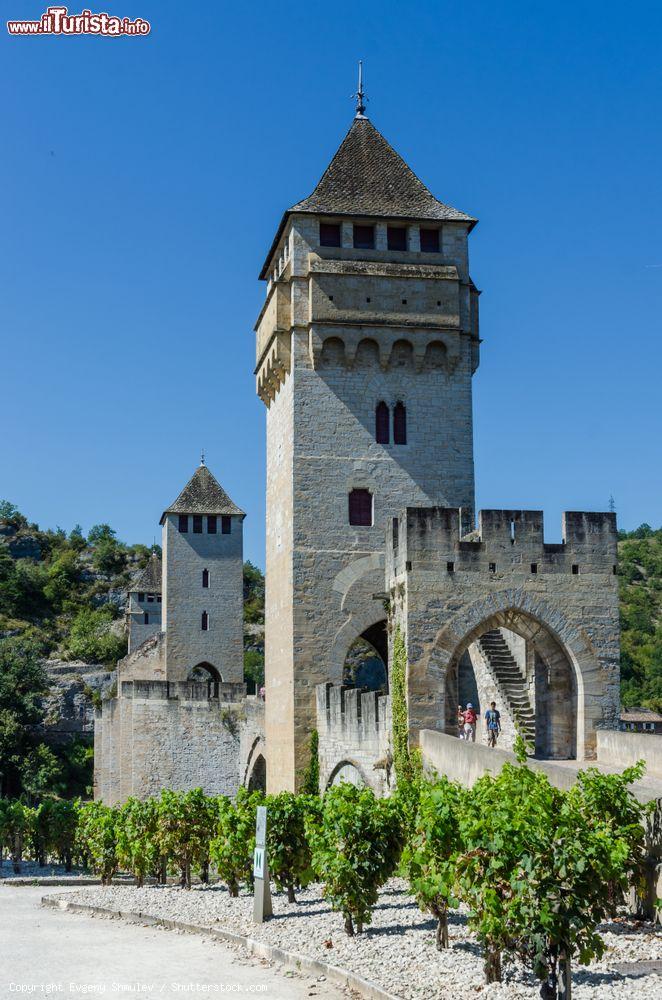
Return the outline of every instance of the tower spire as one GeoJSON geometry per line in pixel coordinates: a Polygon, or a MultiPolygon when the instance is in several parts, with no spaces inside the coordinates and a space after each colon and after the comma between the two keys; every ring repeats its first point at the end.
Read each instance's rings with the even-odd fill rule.
{"type": "Polygon", "coordinates": [[[358,88],[356,93],[352,95],[356,100],[356,111],[355,118],[365,118],[365,103],[367,99],[364,94],[362,76],[362,61],[359,59],[358,68],[358,88]]]}
{"type": "Polygon", "coordinates": [[[201,452],[200,466],[205,466],[205,453],[203,448],[201,452]]]}

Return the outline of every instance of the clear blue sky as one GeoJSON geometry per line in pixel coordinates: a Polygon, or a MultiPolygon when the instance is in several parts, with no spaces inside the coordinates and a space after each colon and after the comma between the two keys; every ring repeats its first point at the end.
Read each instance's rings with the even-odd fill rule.
{"type": "MultiPolygon", "coordinates": [[[[193,472],[203,445],[211,469],[246,513],[246,555],[263,565],[265,447],[263,406],[254,394],[252,327],[265,293],[256,276],[283,210],[311,191],[350,124],[357,58],[364,58],[369,117],[438,197],[481,219],[471,238],[471,267],[481,298],[482,363],[474,383],[478,507],[544,507],[548,540],[559,540],[562,509],[605,509],[613,492],[623,528],[662,521],[660,442],[662,262],[662,8],[659,3],[348,3],[228,4],[104,0],[95,10],[151,20],[152,35],[133,39],[1,37],[3,215],[0,260],[1,393],[0,492],[44,527],[109,522],[126,541],[152,542],[160,514],[193,472]]],[[[6,0],[2,17],[39,17],[46,4],[6,0]]]]}

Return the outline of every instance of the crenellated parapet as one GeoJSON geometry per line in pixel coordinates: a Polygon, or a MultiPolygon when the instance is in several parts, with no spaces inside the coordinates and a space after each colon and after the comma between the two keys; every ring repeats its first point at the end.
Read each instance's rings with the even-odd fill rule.
{"type": "Polygon", "coordinates": [[[391,758],[390,745],[391,723],[390,696],[378,692],[324,683],[316,686],[317,726],[319,737],[320,791],[342,780],[364,782],[379,794],[385,794],[391,786],[391,758]]]}
{"type": "Polygon", "coordinates": [[[437,569],[448,574],[471,572],[502,576],[517,575],[567,574],[578,576],[585,574],[615,575],[617,562],[617,534],[615,513],[607,512],[564,512],[562,523],[562,543],[544,542],[544,524],[542,510],[484,510],[479,512],[477,530],[471,531],[472,512],[458,508],[429,507],[425,508],[407,508],[403,515],[394,519],[387,535],[387,574],[394,578],[416,569],[437,569]]]}

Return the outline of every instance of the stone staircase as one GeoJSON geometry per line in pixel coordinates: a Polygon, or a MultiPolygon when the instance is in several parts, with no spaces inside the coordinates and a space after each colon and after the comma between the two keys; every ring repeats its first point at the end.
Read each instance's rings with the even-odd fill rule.
{"type": "Polygon", "coordinates": [[[535,715],[529,696],[526,682],[504,637],[499,629],[493,629],[483,634],[478,641],[481,650],[486,660],[511,713],[524,739],[535,746],[535,715]]]}

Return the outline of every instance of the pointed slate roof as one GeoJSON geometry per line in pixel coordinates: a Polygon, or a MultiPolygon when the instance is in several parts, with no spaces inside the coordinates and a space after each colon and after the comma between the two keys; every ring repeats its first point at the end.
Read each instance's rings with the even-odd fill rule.
{"type": "Polygon", "coordinates": [[[162,589],[162,559],[154,552],[150,558],[146,566],[131,586],[130,593],[137,592],[161,593],[162,589]]]}
{"type": "Polygon", "coordinates": [[[235,505],[206,466],[201,464],[172,505],[163,512],[160,523],[163,524],[167,513],[227,515],[245,516],[244,512],[235,505]]]}
{"type": "Polygon", "coordinates": [[[260,276],[265,277],[271,258],[290,214],[296,212],[335,215],[347,215],[440,221],[447,220],[468,222],[471,228],[476,224],[476,219],[438,200],[366,117],[357,116],[328,167],[311,195],[291,207],[284,215],[260,276]]]}

